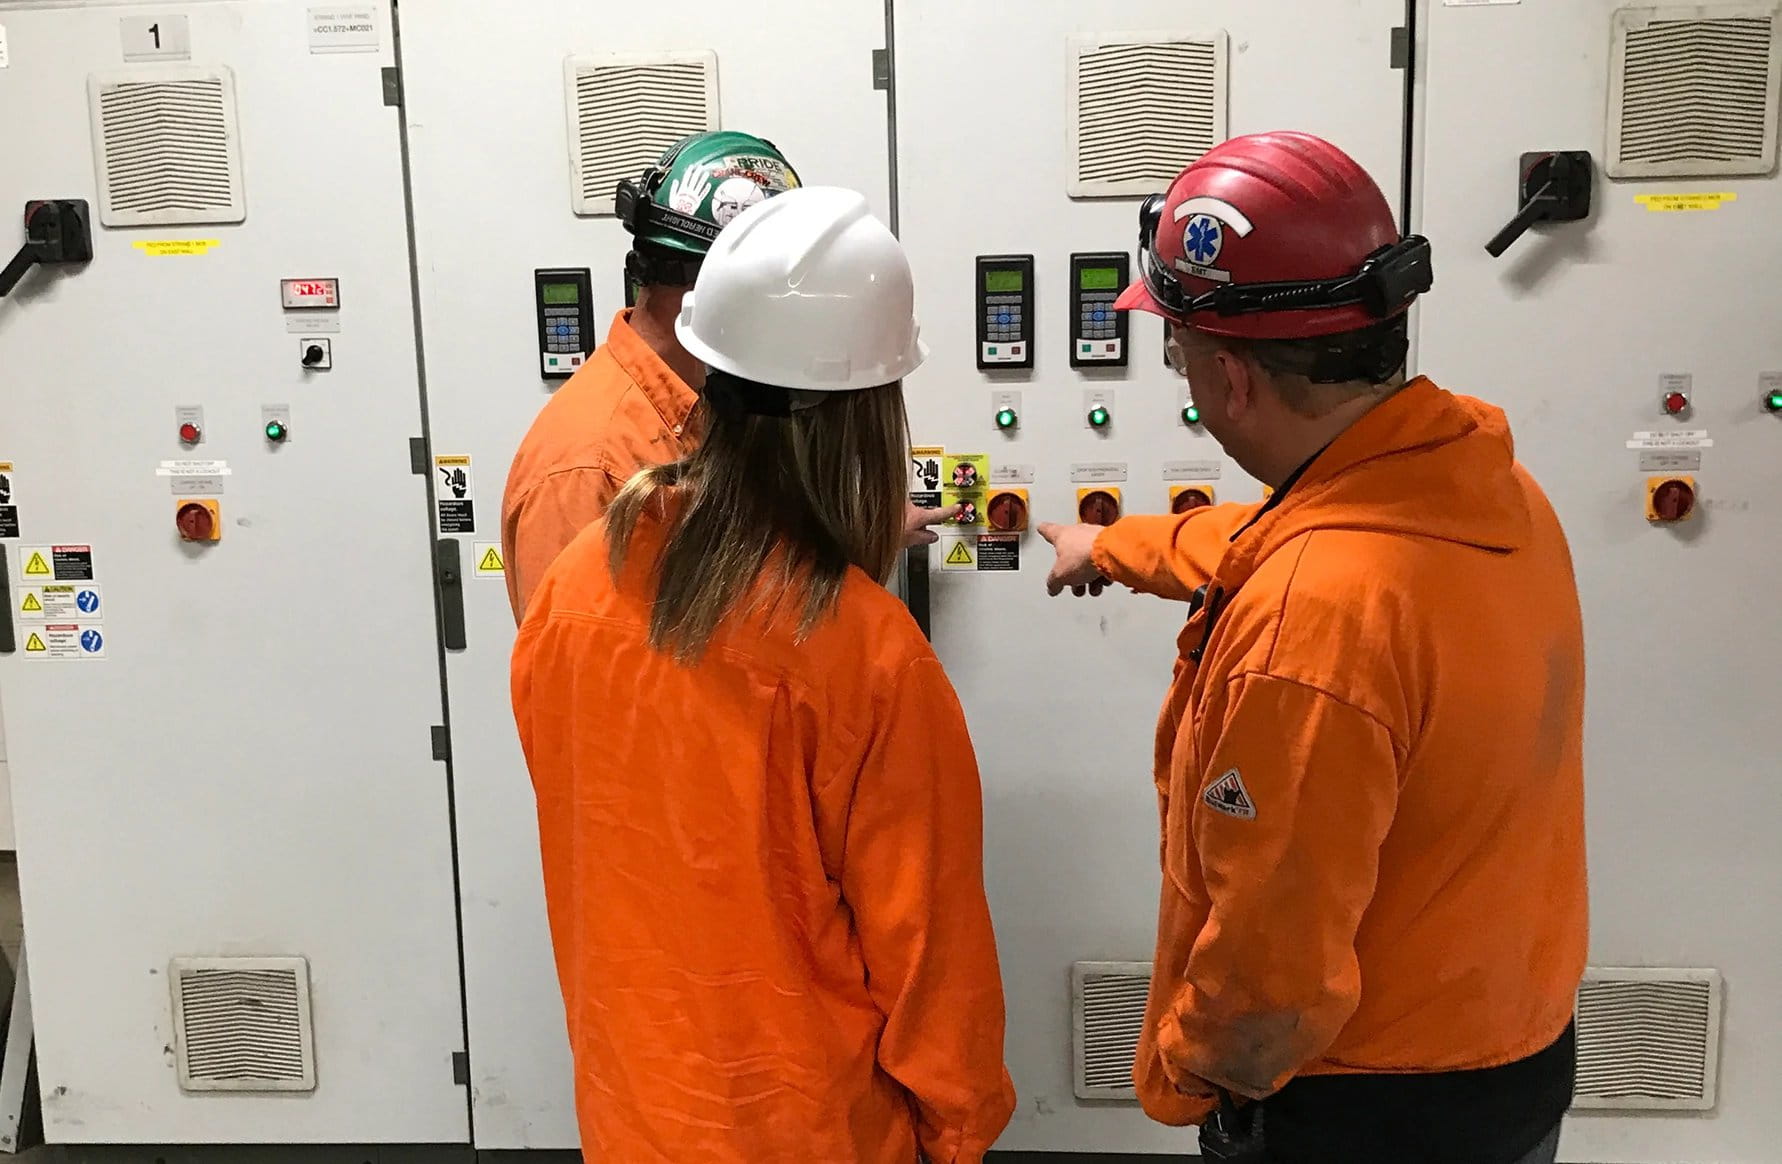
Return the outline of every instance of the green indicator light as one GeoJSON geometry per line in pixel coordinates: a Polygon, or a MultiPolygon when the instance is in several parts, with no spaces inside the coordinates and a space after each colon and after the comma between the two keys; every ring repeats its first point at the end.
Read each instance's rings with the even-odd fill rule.
{"type": "Polygon", "coordinates": [[[278,420],[267,421],[264,429],[265,435],[268,440],[276,443],[285,440],[288,434],[287,426],[278,420]]]}
{"type": "Polygon", "coordinates": [[[1782,412],[1782,390],[1769,392],[1765,398],[1765,406],[1767,410],[1773,413],[1782,412]]]}
{"type": "Polygon", "coordinates": [[[1182,418],[1185,424],[1198,427],[1201,421],[1200,409],[1191,403],[1184,406],[1182,413],[1182,418]]]}
{"type": "Polygon", "coordinates": [[[1102,428],[1107,426],[1112,418],[1108,409],[1098,405],[1089,412],[1088,417],[1089,424],[1095,428],[1102,428]]]}
{"type": "Polygon", "coordinates": [[[1003,407],[995,414],[995,423],[999,429],[1007,430],[1015,427],[1018,422],[1018,416],[1013,408],[1003,407]]]}

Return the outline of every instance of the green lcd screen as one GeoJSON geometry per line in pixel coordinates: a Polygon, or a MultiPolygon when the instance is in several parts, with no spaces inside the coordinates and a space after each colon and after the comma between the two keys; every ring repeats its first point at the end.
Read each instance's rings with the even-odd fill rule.
{"type": "Polygon", "coordinates": [[[985,290],[989,293],[1020,293],[1024,288],[1024,274],[1018,270],[991,270],[985,273],[985,290]]]}
{"type": "Polygon", "coordinates": [[[573,283],[544,283],[542,295],[544,304],[550,306],[572,306],[579,304],[579,286],[573,283]]]}
{"type": "Polygon", "coordinates": [[[1118,289],[1120,285],[1118,268],[1083,268],[1080,273],[1080,288],[1086,291],[1101,291],[1118,289]]]}

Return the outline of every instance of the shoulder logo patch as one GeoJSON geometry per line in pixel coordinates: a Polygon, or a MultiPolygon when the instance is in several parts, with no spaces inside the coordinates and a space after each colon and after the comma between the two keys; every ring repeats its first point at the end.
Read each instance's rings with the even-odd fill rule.
{"type": "Polygon", "coordinates": [[[1204,803],[1215,810],[1239,820],[1256,820],[1257,810],[1238,769],[1233,768],[1205,790],[1202,797],[1204,803]]]}

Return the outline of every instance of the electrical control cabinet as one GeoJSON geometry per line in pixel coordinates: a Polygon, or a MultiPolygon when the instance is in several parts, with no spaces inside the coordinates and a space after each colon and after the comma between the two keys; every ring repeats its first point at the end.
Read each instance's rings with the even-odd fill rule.
{"type": "MultiPolygon", "coordinates": [[[[1122,348],[1138,347],[1144,358],[1077,368],[1064,338],[1110,342],[1079,330],[1114,270],[1131,254],[1141,194],[1162,190],[1188,158],[1185,144],[1111,161],[1106,151],[1144,147],[1145,101],[1121,102],[1148,68],[1165,88],[1203,77],[1208,123],[1232,134],[1294,126],[1331,136],[1357,155],[1397,203],[1402,196],[1405,74],[1390,67],[1392,29],[1405,19],[1401,0],[1286,6],[1215,0],[1185,9],[1163,0],[1118,0],[1089,9],[1052,0],[1023,5],[1017,22],[995,4],[897,0],[896,50],[901,236],[912,258],[929,363],[907,382],[913,441],[957,453],[990,451],[992,490],[1020,481],[1031,523],[1171,511],[1169,462],[1203,461],[1221,500],[1254,501],[1262,494],[1201,430],[1182,425],[1180,382],[1163,364],[1161,320],[1133,316],[1122,348]],[[998,402],[958,386],[986,380],[971,362],[985,321],[974,256],[1032,254],[1039,273],[1076,276],[1068,293],[1038,300],[1038,343],[1023,381],[1018,425],[997,427],[998,402]],[[1031,112],[1025,132],[955,136],[911,128],[949,125],[972,98],[1031,112]],[[1020,194],[1004,212],[960,214],[960,177],[978,175],[989,189],[1006,175],[1020,194]],[[1085,391],[1100,392],[1113,420],[1097,427],[1085,391]],[[1132,171],[1156,174],[1144,190],[1110,188],[1132,171]],[[1138,126],[1117,140],[1100,125],[1138,126]]],[[[977,570],[948,568],[953,538],[934,548],[930,603],[934,643],[966,708],[982,773],[986,808],[986,870],[1009,1006],[1008,1061],[1022,1104],[1000,1147],[1011,1150],[1128,1153],[1188,1151],[1192,1134],[1152,1124],[1133,1103],[1081,1100],[1073,1054],[1072,964],[1085,961],[1148,962],[1154,949],[1158,882],[1156,801],[1151,774],[1153,726],[1169,680],[1185,606],[1111,591],[1097,601],[1047,598],[1043,579],[1052,556],[1036,534],[1026,533],[1018,572],[989,572],[980,553],[977,570]]],[[[1181,128],[1158,132],[1159,142],[1180,141],[1181,128]]]]}
{"type": "Polygon", "coordinates": [[[32,271],[0,304],[0,451],[19,534],[1,539],[15,648],[0,664],[45,1135],[53,1142],[125,1144],[455,1143],[469,1136],[465,1089],[453,1080],[453,1056],[464,1049],[448,780],[430,735],[442,719],[424,477],[412,472],[410,442],[421,435],[398,114],[383,104],[380,70],[395,63],[387,5],[376,4],[351,53],[314,52],[311,8],[296,0],[162,5],[10,3],[0,13],[0,247],[12,252],[27,200],[82,198],[92,206],[93,260],[32,271]],[[303,337],[329,340],[334,367],[320,376],[298,360],[303,337]],[[202,150],[180,134],[194,125],[206,135],[202,150]],[[95,166],[109,145],[116,170],[95,166]]]}
{"type": "Polygon", "coordinates": [[[574,383],[539,381],[539,311],[557,306],[532,293],[535,269],[572,264],[589,267],[591,295],[575,305],[591,317],[596,341],[624,304],[624,261],[631,240],[610,210],[617,173],[637,173],[673,140],[708,126],[758,133],[781,148],[806,182],[858,188],[881,218],[891,220],[887,105],[867,66],[886,40],[884,0],[778,0],[769,10],[698,0],[677,6],[633,7],[617,22],[604,5],[544,0],[504,8],[498,21],[483,1],[431,0],[402,11],[404,74],[432,438],[436,454],[471,458],[475,529],[441,534],[471,568],[459,592],[462,637],[447,651],[475,1141],[480,1149],[571,1149],[577,1146],[570,1059],[542,897],[533,794],[513,727],[507,668],[515,628],[499,557],[501,488],[515,448],[552,391],[576,391],[574,383]],[[608,85],[613,69],[631,70],[635,83],[608,85]],[[619,111],[630,137],[602,130],[619,111]],[[465,286],[500,289],[499,294],[465,295],[465,286]]]}
{"type": "MultiPolygon", "coordinates": [[[[1647,990],[1685,1005],[1598,1010],[1626,1024],[1613,1046],[1599,1047],[1580,1086],[1580,1110],[1569,1120],[1560,1159],[1738,1164],[1774,1161],[1782,1131],[1774,1084],[1782,1068],[1782,928],[1776,921],[1782,874],[1775,838],[1782,802],[1775,775],[1782,728],[1768,694],[1782,685],[1772,581],[1782,565],[1782,424],[1767,408],[1766,376],[1782,372],[1782,294],[1773,275],[1782,265],[1782,188],[1775,175],[1727,176],[1715,125],[1728,117],[1775,125],[1777,51],[1738,55],[1725,45],[1773,42],[1779,17],[1772,6],[1629,11],[1614,0],[1581,0],[1561,5],[1426,8],[1420,224],[1435,244],[1436,288],[1419,309],[1419,366],[1441,385],[1506,409],[1519,458],[1546,490],[1570,539],[1583,609],[1587,659],[1586,752],[1593,966],[1667,968],[1647,990]],[[1590,220],[1538,227],[1499,260],[1483,247],[1515,209],[1504,181],[1525,151],[1562,148],[1596,153],[1595,207],[1590,220]],[[1706,1085],[1693,1110],[1639,1112],[1595,1095],[1606,1081],[1654,1095],[1696,1078],[1706,1085]],[[1615,151],[1622,106],[1633,131],[1679,107],[1712,111],[1686,134],[1662,129],[1633,150],[1615,151]],[[1609,167],[1640,162],[1640,148],[1662,152],[1671,176],[1615,177],[1609,167]],[[1675,981],[1716,970],[1726,982],[1723,1007],[1675,981]],[[1637,1056],[1665,1045],[1683,1068],[1666,1082],[1637,1056]],[[1539,92],[1504,87],[1501,62],[1513,56],[1524,74],[1544,78],[1539,92]],[[1714,45],[1715,71],[1692,71],[1679,45],[1714,45]],[[1654,277],[1665,287],[1698,289],[1651,308],[1654,277]],[[1619,60],[1617,24],[1640,38],[1640,51],[1619,60]],[[1633,99],[1649,90],[1667,93],[1662,108],[1633,99]]],[[[1764,135],[1754,130],[1733,153],[1756,153],[1764,135]]]]}

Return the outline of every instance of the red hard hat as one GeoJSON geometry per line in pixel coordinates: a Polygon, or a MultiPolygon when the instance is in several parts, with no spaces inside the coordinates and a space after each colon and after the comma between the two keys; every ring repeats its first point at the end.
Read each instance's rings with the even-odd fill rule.
{"type": "MultiPolygon", "coordinates": [[[[1341,279],[1356,273],[1373,254],[1402,241],[1391,208],[1376,182],[1357,162],[1331,143],[1305,133],[1275,132],[1234,138],[1216,147],[1186,169],[1167,191],[1155,234],[1156,277],[1175,279],[1188,299],[1222,287],[1341,279]]],[[[1141,278],[1119,298],[1116,309],[1147,311],[1214,335],[1259,339],[1307,338],[1360,330],[1382,321],[1361,304],[1233,314],[1200,311],[1187,321],[1167,310],[1141,278]]]]}

